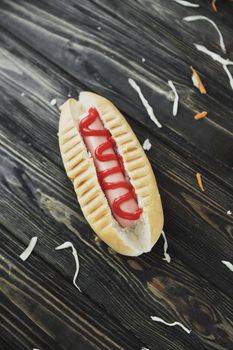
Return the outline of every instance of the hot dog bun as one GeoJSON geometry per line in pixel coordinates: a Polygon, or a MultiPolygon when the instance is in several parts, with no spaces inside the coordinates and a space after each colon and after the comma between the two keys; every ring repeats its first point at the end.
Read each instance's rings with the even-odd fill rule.
{"type": "Polygon", "coordinates": [[[105,98],[90,92],[81,92],[79,96],[79,101],[70,98],[62,107],[59,125],[59,144],[63,162],[68,176],[72,182],[80,205],[84,215],[90,225],[98,236],[113,249],[120,254],[131,256],[137,256],[143,253],[150,251],[160,236],[163,226],[163,214],[160,196],[151,166],[143,150],[134,133],[125,119],[115,106],[105,98]],[[78,128],[80,117],[87,112],[90,107],[94,107],[97,109],[106,129],[109,130],[116,143],[119,152],[123,158],[125,169],[136,194],[138,203],[143,210],[143,212],[139,220],[135,222],[134,226],[128,229],[122,228],[114,218],[104,193],[99,184],[97,177],[96,169],[92,158],[86,147],[78,128]]]}

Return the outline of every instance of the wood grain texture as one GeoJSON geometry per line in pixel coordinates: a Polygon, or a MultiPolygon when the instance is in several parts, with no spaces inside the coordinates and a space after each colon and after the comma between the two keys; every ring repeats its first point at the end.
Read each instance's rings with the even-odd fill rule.
{"type": "Polygon", "coordinates": [[[134,337],[123,329],[112,319],[103,314],[102,310],[74,288],[71,283],[67,285],[67,280],[61,276],[57,268],[50,269],[47,263],[37,257],[37,253],[31,259],[31,264],[26,264],[19,261],[17,253],[13,254],[12,252],[17,249],[14,241],[7,238],[7,232],[1,228],[2,245],[1,258],[2,263],[1,274],[1,304],[3,317],[1,326],[6,329],[2,335],[14,344],[14,348],[31,348],[36,346],[43,349],[77,349],[77,347],[91,349],[122,349],[126,347],[133,349],[140,341],[136,341],[134,337]],[[14,335],[15,341],[11,341],[12,333],[11,332],[13,325],[15,330],[14,335]],[[12,265],[12,257],[16,263],[12,265]]]}
{"type": "MultiPolygon", "coordinates": [[[[227,78],[222,71],[222,67],[207,57],[196,51],[192,43],[198,38],[193,33],[190,23],[183,23],[181,19],[189,13],[183,9],[177,19],[177,4],[171,2],[170,6],[163,6],[161,1],[157,1],[152,11],[149,7],[137,2],[122,5],[121,1],[104,2],[86,1],[78,5],[72,1],[67,4],[65,12],[61,1],[48,4],[44,0],[43,9],[38,8],[36,1],[27,2],[21,1],[16,4],[10,1],[6,1],[7,5],[3,7],[1,19],[5,26],[40,52],[94,90],[112,98],[116,102],[129,114],[154,131],[155,135],[179,147],[179,152],[183,151],[187,155],[185,146],[191,143],[193,156],[198,158],[198,165],[202,166],[203,158],[209,165],[213,161],[212,169],[223,168],[232,181],[232,171],[228,167],[228,173],[224,166],[232,166],[232,118],[229,118],[229,107],[232,108],[231,92],[227,78]],[[155,109],[165,127],[162,134],[151,122],[148,126],[146,114],[143,110],[134,91],[130,88],[127,82],[128,75],[137,80],[149,100],[156,101],[155,109]],[[190,65],[195,63],[198,70],[204,74],[208,84],[209,93],[207,98],[202,96],[192,87],[190,65]],[[181,98],[180,111],[180,118],[171,118],[172,101],[172,95],[167,84],[168,79],[174,80],[181,98]],[[193,121],[193,116],[200,110],[209,110],[211,118],[206,119],[201,125],[193,121]],[[161,20],[171,18],[171,22],[166,23],[166,27],[161,24],[161,20]],[[222,146],[223,142],[230,145],[228,153],[222,146]],[[145,63],[140,62],[142,57],[146,59],[145,63]],[[148,58],[146,47],[150,47],[148,58]],[[35,36],[29,35],[32,29],[35,36]],[[101,31],[96,30],[101,24],[101,31]],[[64,19],[60,14],[64,12],[64,19]],[[224,98],[224,104],[220,103],[224,98]],[[201,152],[202,158],[198,156],[201,152]],[[115,19],[116,10],[118,13],[115,19]],[[140,22],[140,26],[135,25],[140,22]]],[[[202,30],[203,35],[198,42],[204,44],[213,43],[211,49],[220,53],[216,36],[210,26],[210,30],[202,30]],[[212,33],[212,41],[208,40],[210,35],[204,33],[212,33]]],[[[230,30],[225,30],[224,35],[229,53],[232,49],[230,30]]],[[[201,9],[203,14],[210,16],[209,7],[201,9]]],[[[202,27],[202,22],[197,25],[202,27]]]]}
{"type": "MultiPolygon", "coordinates": [[[[218,50],[215,36],[212,31],[200,32],[191,25],[187,27],[177,21],[189,12],[171,1],[165,8],[161,1],[138,1],[126,3],[119,1],[68,1],[65,8],[61,1],[46,2],[24,1],[13,2],[4,0],[1,4],[0,22],[13,36],[1,29],[0,42],[0,111],[1,120],[0,135],[0,178],[1,232],[0,291],[1,323],[0,342],[3,349],[31,349],[34,345],[40,349],[76,349],[78,344],[81,349],[139,349],[143,346],[156,350],[207,349],[231,349],[233,341],[232,275],[220,261],[232,259],[233,218],[225,214],[233,204],[232,183],[232,120],[230,116],[232,104],[232,93],[219,66],[211,61],[206,60],[192,48],[192,42],[198,39],[218,50]],[[75,97],[84,87],[100,92],[117,103],[128,119],[140,141],[149,138],[153,147],[148,154],[159,183],[165,212],[167,234],[172,262],[169,266],[162,259],[163,243],[161,239],[151,253],[135,259],[117,256],[102,243],[96,241],[77,204],[71,185],[66,178],[60,158],[57,139],[58,109],[50,105],[51,98],[56,98],[59,106],[67,97],[68,93],[75,97]],[[126,81],[128,76],[137,80],[165,126],[161,131],[150,122],[137,97],[126,81]],[[67,240],[73,241],[79,253],[81,268],[79,278],[82,295],[72,285],[74,267],[70,252],[56,252],[53,248],[67,240]],[[194,61],[208,82],[208,96],[204,98],[191,86],[189,66],[194,61]],[[176,120],[171,115],[171,94],[166,82],[171,77],[177,84],[181,98],[181,108],[176,120]],[[20,262],[18,257],[33,234],[39,237],[38,245],[27,263],[20,262]],[[190,336],[178,328],[168,328],[149,319],[152,314],[168,321],[180,321],[193,331],[190,336]],[[193,119],[193,115],[199,108],[212,110],[212,118],[198,125],[193,119]],[[203,174],[205,193],[199,191],[194,177],[197,170],[203,174]],[[146,58],[145,64],[140,61],[142,57],[146,58]]],[[[219,15],[229,53],[231,49],[230,7],[223,18],[224,5],[219,15]]],[[[209,5],[205,3],[200,11],[210,14],[209,5]]]]}

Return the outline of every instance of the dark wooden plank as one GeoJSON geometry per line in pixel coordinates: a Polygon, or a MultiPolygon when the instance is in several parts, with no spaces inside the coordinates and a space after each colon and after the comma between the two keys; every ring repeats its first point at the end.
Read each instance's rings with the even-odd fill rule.
{"type": "Polygon", "coordinates": [[[12,346],[12,342],[10,345],[10,342],[3,336],[1,336],[0,339],[0,343],[1,347],[5,350],[14,350],[12,346]]]}
{"type": "MultiPolygon", "coordinates": [[[[1,227],[1,289],[0,293],[1,323],[1,333],[15,349],[31,349],[35,347],[42,349],[97,349],[134,349],[138,346],[142,345],[130,332],[125,330],[112,319],[103,314],[102,310],[82,293],[78,292],[74,286],[62,277],[55,265],[53,267],[45,262],[34,253],[29,262],[24,263],[19,260],[17,252],[20,244],[22,251],[24,246],[9,238],[9,232],[1,227]]],[[[50,254],[49,249],[46,254],[50,254]]]]}
{"type": "MultiPolygon", "coordinates": [[[[226,213],[232,202],[232,197],[227,191],[223,190],[204,172],[206,188],[208,192],[207,197],[200,192],[196,184],[195,174],[196,170],[190,161],[185,160],[167,147],[154,139],[150,139],[156,152],[149,154],[151,162],[158,166],[156,170],[164,199],[165,212],[170,220],[165,222],[168,231],[180,233],[177,249],[180,250],[180,245],[185,243],[184,254],[189,250],[191,258],[190,266],[198,264],[198,270],[201,271],[208,255],[210,264],[203,272],[206,278],[214,280],[215,273],[219,268],[219,260],[216,260],[216,254],[230,259],[232,245],[230,231],[231,218],[226,213]],[[194,245],[198,245],[196,252],[191,250],[194,245]],[[207,237],[201,233],[206,232],[207,237]],[[216,239],[220,241],[216,245],[216,239]],[[199,241],[195,240],[198,235],[199,241]],[[186,201],[185,206],[182,204],[186,201]]],[[[1,123],[5,134],[10,133],[10,138],[19,145],[25,142],[31,146],[27,149],[23,148],[20,153],[26,152],[26,159],[30,160],[30,165],[35,164],[37,171],[49,175],[49,179],[54,178],[57,184],[65,188],[63,181],[65,175],[52,164],[47,163],[48,159],[60,167],[61,163],[56,136],[57,110],[49,106],[50,114],[37,107],[40,119],[34,112],[30,120],[25,112],[29,113],[35,109],[35,100],[37,95],[37,100],[46,103],[45,107],[47,111],[50,99],[55,96],[48,91],[47,99],[42,97],[46,90],[46,86],[51,85],[50,78],[33,64],[24,62],[24,74],[31,72],[36,76],[43,76],[43,85],[39,88],[30,73],[27,79],[27,88],[30,95],[24,98],[20,98],[18,103],[9,106],[12,121],[9,125],[9,116],[1,123]],[[31,93],[34,99],[30,100],[31,93]],[[46,148],[42,147],[46,142],[46,148]],[[22,105],[20,110],[18,104],[22,105]]],[[[230,290],[228,272],[222,267],[221,272],[222,278],[215,283],[226,292],[230,290]]],[[[61,90],[58,95],[58,101],[67,98],[62,94],[67,92],[67,85],[71,91],[74,87],[69,80],[65,81],[64,75],[61,81],[61,90]]],[[[139,128],[131,121],[131,125],[135,127],[135,131],[141,140],[152,137],[146,131],[139,128]]],[[[15,62],[21,67],[20,53],[16,57],[8,52],[4,60],[15,62]]],[[[55,89],[57,94],[59,87],[60,76],[58,72],[53,71],[55,89]]],[[[1,98],[10,100],[15,98],[15,91],[7,88],[8,97],[1,98]]],[[[18,97],[24,89],[24,84],[19,82],[17,87],[18,97]]],[[[11,170],[12,166],[3,160],[2,165],[5,170],[9,167],[11,170]]],[[[73,199],[73,209],[75,206],[75,199],[71,188],[69,194],[73,199]]],[[[5,40],[7,46],[12,46],[11,40],[5,40]]],[[[66,199],[61,196],[59,200],[63,201],[66,199]]],[[[5,86],[2,94],[6,94],[5,86]]],[[[68,197],[65,203],[69,203],[68,197]]],[[[13,145],[9,144],[10,150],[13,145]]],[[[5,147],[8,140],[5,140],[5,147]]],[[[17,153],[16,158],[20,156],[17,153]]]]}
{"type": "MultiPolygon", "coordinates": [[[[165,6],[163,1],[154,2],[130,2],[124,3],[120,1],[87,1],[83,2],[69,1],[64,11],[63,2],[58,1],[51,3],[41,0],[39,9],[36,1],[26,2],[21,0],[16,4],[8,0],[4,0],[2,7],[2,24],[8,29],[41,53],[85,84],[115,101],[123,110],[141,123],[144,127],[152,129],[155,135],[187,157],[191,157],[194,163],[219,179],[221,187],[225,184],[232,188],[233,179],[232,170],[232,133],[233,127],[232,120],[229,116],[232,108],[231,92],[227,78],[221,66],[194,49],[193,42],[197,41],[220,53],[218,46],[218,38],[210,26],[198,23],[197,28],[205,28],[198,39],[195,25],[185,24],[181,21],[183,16],[197,13],[172,2],[165,6]],[[154,124],[150,122],[135,93],[128,84],[127,80],[129,76],[137,80],[165,126],[162,130],[158,130],[154,124]],[[190,78],[190,64],[194,64],[203,74],[208,87],[209,94],[204,98],[193,88],[190,78]],[[167,84],[168,79],[174,79],[181,98],[179,118],[174,119],[171,115],[171,94],[167,84]],[[193,120],[193,114],[207,108],[211,117],[198,123],[193,120]],[[146,62],[142,64],[141,57],[146,57],[146,62]],[[101,30],[96,30],[100,24],[101,30]]],[[[231,31],[229,26],[232,7],[229,3],[229,10],[214,19],[221,25],[229,53],[231,50],[231,31]]],[[[209,4],[204,4],[198,12],[204,15],[212,16],[209,4]]]]}
{"type": "MultiPolygon", "coordinates": [[[[187,349],[216,348],[216,344],[224,350],[232,345],[232,328],[229,320],[232,319],[231,298],[227,296],[231,285],[230,274],[220,262],[223,253],[231,254],[230,232],[232,225],[223,205],[228,205],[232,196],[225,191],[221,191],[211,177],[206,179],[208,190],[205,198],[196,187],[192,162],[186,160],[158,140],[153,139],[153,148],[158,152],[150,152],[150,160],[158,166],[158,178],[164,200],[168,231],[173,260],[170,266],[161,260],[162,242],[149,254],[137,259],[129,259],[111,254],[104,244],[97,244],[77,205],[71,186],[65,176],[60,158],[56,136],[58,111],[49,105],[50,98],[57,97],[59,101],[66,97],[67,90],[74,89],[76,81],[64,73],[11,37],[2,33],[1,38],[1,81],[0,96],[4,104],[0,105],[2,118],[0,143],[1,167],[1,183],[0,188],[2,216],[2,233],[5,237],[5,245],[8,259],[12,256],[14,262],[32,235],[39,236],[40,247],[35,250],[35,262],[31,265],[33,269],[33,279],[41,277],[35,272],[37,258],[43,272],[48,264],[52,274],[57,275],[54,266],[70,283],[63,287],[67,290],[67,295],[73,295],[73,304],[80,307],[77,296],[71,284],[73,273],[70,268],[71,261],[69,253],[58,256],[53,247],[66,240],[72,240],[80,253],[81,268],[80,275],[80,285],[84,295],[103,308],[127,329],[131,331],[144,345],[154,349],[187,349]],[[160,316],[170,321],[179,320],[194,330],[190,337],[178,329],[171,329],[149,321],[152,314],[160,316]],[[19,96],[26,89],[26,97],[19,96]],[[215,211],[219,221],[213,219],[215,211]],[[218,250],[219,260],[215,259],[218,250]],[[208,236],[202,238],[203,232],[208,236]],[[13,66],[8,62],[15,62],[13,66]]],[[[136,132],[141,140],[152,135],[132,122],[136,132]]],[[[59,294],[59,298],[66,297],[59,294]]],[[[30,284],[23,287],[29,288],[30,284]]]]}

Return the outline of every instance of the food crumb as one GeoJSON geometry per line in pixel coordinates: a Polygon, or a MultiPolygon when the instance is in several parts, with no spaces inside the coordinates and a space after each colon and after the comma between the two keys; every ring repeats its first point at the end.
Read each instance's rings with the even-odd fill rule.
{"type": "Polygon", "coordinates": [[[101,30],[102,28],[103,27],[99,26],[98,25],[97,30],[101,30]]]}
{"type": "Polygon", "coordinates": [[[227,215],[232,215],[232,211],[230,210],[228,210],[227,213],[227,215]]]}
{"type": "Polygon", "coordinates": [[[218,12],[218,10],[216,4],[216,0],[212,0],[212,5],[211,3],[213,11],[216,13],[218,12]]]}
{"type": "Polygon", "coordinates": [[[204,191],[204,186],[203,188],[202,178],[200,173],[196,173],[196,176],[199,187],[200,188],[203,193],[204,191]]]}
{"type": "Polygon", "coordinates": [[[50,103],[53,107],[54,106],[57,104],[57,100],[55,98],[51,100],[50,103]]]}
{"type": "Polygon", "coordinates": [[[147,151],[149,151],[150,150],[152,146],[149,140],[150,139],[146,139],[143,144],[143,149],[147,151]]]}
{"type": "Polygon", "coordinates": [[[23,93],[22,91],[21,96],[24,97],[25,95],[24,91],[23,93]]]}
{"type": "Polygon", "coordinates": [[[207,111],[203,111],[203,112],[196,114],[194,117],[195,120],[199,120],[207,116],[208,112],[207,111]]]}
{"type": "Polygon", "coordinates": [[[197,71],[191,66],[190,69],[191,67],[192,72],[192,76],[191,78],[194,86],[199,89],[199,90],[201,94],[205,94],[207,93],[204,85],[203,84],[201,79],[197,71]]]}
{"type": "Polygon", "coordinates": [[[145,58],[143,58],[141,59],[143,63],[146,61],[145,58]]]}

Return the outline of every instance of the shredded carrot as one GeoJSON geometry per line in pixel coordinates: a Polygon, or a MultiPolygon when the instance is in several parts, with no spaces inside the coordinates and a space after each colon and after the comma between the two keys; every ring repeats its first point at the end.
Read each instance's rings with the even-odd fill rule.
{"type": "Polygon", "coordinates": [[[191,68],[193,75],[192,73],[192,78],[194,86],[196,86],[199,90],[201,93],[202,94],[206,94],[206,90],[203,84],[197,71],[191,66],[191,68]]]}
{"type": "Polygon", "coordinates": [[[215,13],[219,12],[218,11],[216,4],[216,0],[212,0],[212,8],[215,13]]]}
{"type": "Polygon", "coordinates": [[[200,173],[196,173],[196,176],[198,185],[202,192],[204,192],[204,189],[202,181],[201,174],[200,173]]]}
{"type": "Polygon", "coordinates": [[[204,111],[200,113],[199,113],[194,116],[194,119],[197,120],[204,118],[208,113],[209,112],[204,111]]]}

